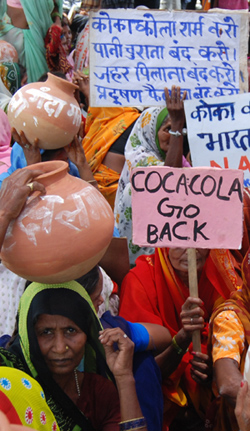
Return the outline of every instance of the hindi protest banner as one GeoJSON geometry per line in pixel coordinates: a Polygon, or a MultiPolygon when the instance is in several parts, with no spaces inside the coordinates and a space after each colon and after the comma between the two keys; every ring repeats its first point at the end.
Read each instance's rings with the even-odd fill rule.
{"type": "Polygon", "coordinates": [[[187,124],[188,138],[192,161],[192,166],[206,166],[226,168],[240,169],[244,171],[244,186],[250,186],[250,126],[248,127],[250,120],[250,93],[247,93],[234,96],[217,98],[184,101],[184,105],[187,124]]]}
{"type": "Polygon", "coordinates": [[[164,247],[201,248],[224,248],[237,249],[241,247],[243,228],[243,172],[238,170],[211,168],[173,168],[165,166],[135,167],[131,173],[133,237],[133,243],[141,246],[164,247]]]}
{"type": "Polygon", "coordinates": [[[129,106],[165,106],[164,86],[171,90],[172,85],[181,86],[182,92],[186,90],[188,99],[193,98],[197,99],[218,96],[238,94],[240,90],[248,91],[247,85],[247,45],[248,35],[247,16],[244,12],[240,13],[230,11],[207,13],[143,10],[115,9],[90,12],[90,105],[106,107],[129,106]]]}

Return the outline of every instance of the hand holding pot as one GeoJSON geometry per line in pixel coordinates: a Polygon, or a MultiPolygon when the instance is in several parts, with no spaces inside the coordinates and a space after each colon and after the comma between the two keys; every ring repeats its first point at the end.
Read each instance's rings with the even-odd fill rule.
{"type": "Polygon", "coordinates": [[[14,127],[11,130],[13,138],[23,149],[24,154],[27,162],[27,165],[29,165],[41,162],[41,156],[39,146],[39,138],[35,138],[34,142],[31,144],[28,140],[24,132],[22,131],[21,130],[19,135],[14,127]]]}

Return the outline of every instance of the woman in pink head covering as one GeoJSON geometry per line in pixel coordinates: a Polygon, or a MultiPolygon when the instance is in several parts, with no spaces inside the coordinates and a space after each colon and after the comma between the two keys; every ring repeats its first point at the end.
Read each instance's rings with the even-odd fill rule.
{"type": "Polygon", "coordinates": [[[0,137],[0,174],[7,171],[11,164],[10,159],[11,149],[10,145],[11,139],[11,127],[9,123],[8,118],[4,111],[0,108],[0,128],[1,132],[0,137]]]}

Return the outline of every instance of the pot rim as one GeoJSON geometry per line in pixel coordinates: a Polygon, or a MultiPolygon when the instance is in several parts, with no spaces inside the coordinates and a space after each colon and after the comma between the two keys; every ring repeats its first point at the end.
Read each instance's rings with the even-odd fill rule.
{"type": "Polygon", "coordinates": [[[52,174],[57,174],[64,171],[68,171],[69,164],[67,162],[60,160],[52,160],[54,161],[49,161],[36,163],[28,166],[22,169],[36,170],[40,170],[39,169],[44,171],[44,173],[39,175],[35,178],[35,180],[39,180],[45,178],[46,178],[52,174]]]}

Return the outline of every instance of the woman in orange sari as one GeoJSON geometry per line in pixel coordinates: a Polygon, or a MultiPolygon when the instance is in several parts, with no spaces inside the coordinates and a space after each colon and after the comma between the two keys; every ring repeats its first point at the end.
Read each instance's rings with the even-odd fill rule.
{"type": "Polygon", "coordinates": [[[243,284],[242,288],[232,294],[230,298],[223,304],[217,307],[211,317],[210,325],[209,344],[209,351],[211,351],[214,367],[215,381],[214,392],[217,397],[216,401],[217,413],[215,419],[214,430],[219,431],[238,431],[239,428],[235,416],[234,410],[238,391],[239,391],[244,372],[246,355],[249,355],[250,335],[250,247],[244,258],[242,265],[242,272],[243,284]]]}
{"type": "Polygon", "coordinates": [[[136,108],[102,108],[97,108],[89,107],[85,127],[85,136],[82,143],[86,158],[93,173],[94,177],[97,182],[100,191],[108,201],[113,209],[116,192],[118,187],[118,183],[125,159],[124,154],[124,150],[125,144],[134,123],[141,114],[136,108]],[[123,144],[117,145],[119,137],[123,139],[123,144]]]}
{"type": "Polygon", "coordinates": [[[163,390],[165,401],[165,421],[164,430],[174,430],[178,429],[197,430],[201,429],[212,394],[211,389],[206,380],[205,385],[200,383],[206,379],[194,371],[200,361],[200,373],[206,373],[208,365],[206,351],[208,328],[208,322],[214,307],[229,297],[230,293],[237,289],[237,279],[232,258],[229,252],[224,250],[207,250],[197,249],[197,269],[199,284],[199,298],[193,299],[193,304],[189,297],[188,280],[188,266],[186,250],[178,248],[174,249],[155,249],[155,254],[150,256],[140,256],[136,262],[136,267],[131,270],[122,283],[120,299],[120,315],[126,319],[136,323],[142,321],[160,324],[168,328],[173,338],[173,342],[165,361],[164,367],[170,368],[168,364],[172,364],[173,371],[163,379],[163,390]],[[193,329],[198,328],[199,318],[195,317],[198,313],[198,307],[202,309],[203,317],[205,324],[201,335],[202,353],[193,352],[191,332],[187,332],[186,328],[193,329]],[[190,309],[188,318],[183,319],[184,309],[190,309]],[[187,414],[190,419],[187,425],[187,414]]]}

